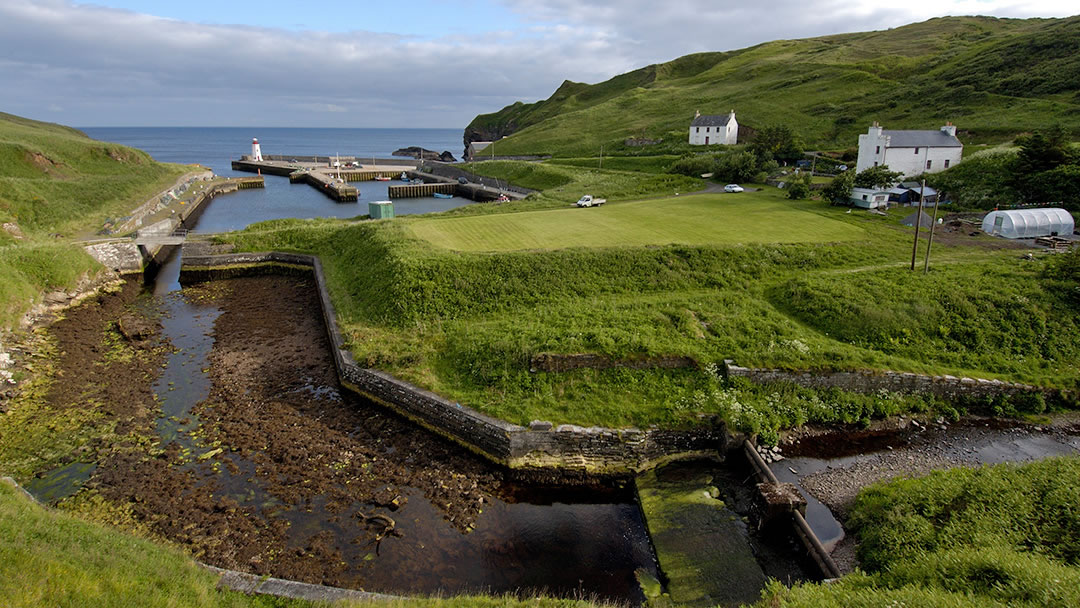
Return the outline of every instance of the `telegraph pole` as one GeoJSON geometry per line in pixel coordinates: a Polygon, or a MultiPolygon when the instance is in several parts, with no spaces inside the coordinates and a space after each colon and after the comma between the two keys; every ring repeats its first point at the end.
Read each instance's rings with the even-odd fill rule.
{"type": "Polygon", "coordinates": [[[918,240],[921,223],[921,219],[923,211],[925,180],[924,180],[920,189],[920,195],[918,211],[915,227],[915,232],[911,265],[911,270],[914,271],[916,264],[917,250],[918,240]]]}
{"type": "MultiPolygon", "coordinates": [[[[928,267],[930,255],[930,250],[932,246],[935,228],[937,221],[938,208],[940,197],[940,193],[936,194],[934,208],[934,214],[931,226],[930,232],[924,265],[924,273],[928,273],[928,267]]],[[[925,187],[925,179],[922,186],[925,187]]]]}

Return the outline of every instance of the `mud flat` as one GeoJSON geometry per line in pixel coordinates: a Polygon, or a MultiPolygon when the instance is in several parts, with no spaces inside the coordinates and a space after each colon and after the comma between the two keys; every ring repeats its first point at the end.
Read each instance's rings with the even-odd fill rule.
{"type": "Polygon", "coordinates": [[[311,278],[304,276],[275,276],[216,281],[178,290],[175,263],[162,269],[155,295],[133,284],[72,311],[49,329],[60,353],[56,378],[45,399],[50,407],[92,413],[98,436],[35,476],[27,485],[42,500],[182,546],[199,560],[223,568],[320,584],[393,593],[546,592],[566,596],[592,596],[635,604],[643,600],[635,572],[659,575],[632,488],[616,482],[569,488],[520,485],[498,467],[370,403],[345,394],[338,385],[311,278]]]}

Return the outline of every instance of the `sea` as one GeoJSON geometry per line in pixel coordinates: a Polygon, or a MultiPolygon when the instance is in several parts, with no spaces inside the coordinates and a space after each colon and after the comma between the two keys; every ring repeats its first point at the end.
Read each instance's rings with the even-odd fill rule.
{"type": "MultiPolygon", "coordinates": [[[[232,170],[231,161],[251,152],[251,139],[258,138],[263,154],[307,156],[354,156],[361,160],[368,158],[389,159],[396,149],[417,146],[438,152],[449,151],[459,158],[463,148],[463,129],[318,128],[194,127],[81,127],[82,131],[94,139],[117,143],[143,150],[160,162],[187,164],[198,163],[223,176],[243,176],[251,174],[232,170]]],[[[238,230],[256,222],[275,219],[328,217],[349,218],[367,214],[367,201],[388,200],[387,187],[390,182],[355,182],[361,193],[359,203],[337,203],[306,184],[290,184],[287,177],[265,176],[265,189],[244,190],[214,199],[200,217],[192,231],[206,233],[238,230]]],[[[465,198],[440,199],[432,198],[394,199],[395,215],[403,215],[437,212],[473,203],[465,198]]],[[[403,163],[414,160],[404,156],[403,163]]]]}

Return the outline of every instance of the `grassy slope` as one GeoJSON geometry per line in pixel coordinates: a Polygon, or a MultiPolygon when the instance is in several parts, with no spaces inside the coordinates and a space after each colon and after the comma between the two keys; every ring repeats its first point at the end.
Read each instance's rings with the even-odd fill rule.
{"type": "MultiPolygon", "coordinates": [[[[776,398],[744,388],[723,394],[700,370],[651,371],[611,370],[553,374],[530,371],[532,357],[540,353],[596,353],[614,357],[685,355],[703,364],[731,358],[742,364],[803,368],[869,368],[998,377],[1064,387],[1076,386],[1077,351],[1066,338],[1076,333],[1077,313],[1061,304],[1058,289],[1039,278],[1043,263],[1019,260],[1015,253],[936,244],[934,272],[927,276],[898,272],[910,255],[909,231],[898,227],[903,209],[883,218],[815,203],[785,201],[771,189],[730,199],[747,210],[731,222],[749,222],[748,232],[780,242],[804,218],[855,241],[827,243],[702,244],[702,220],[723,197],[700,196],[579,209],[498,215],[489,205],[460,210],[444,219],[419,217],[349,225],[331,221],[282,221],[259,224],[233,237],[242,248],[308,251],[322,255],[345,334],[357,359],[515,423],[535,419],[614,426],[678,423],[702,411],[723,414],[752,429],[779,429],[811,419],[854,422],[864,417],[926,406],[871,398],[865,403],[838,396],[825,405],[809,394],[783,393],[776,398]],[[626,230],[614,225],[592,235],[606,244],[626,238],[616,246],[493,252],[495,245],[512,248],[510,227],[551,217],[596,222],[629,210],[682,204],[685,212],[664,215],[665,245],[633,246],[626,230]],[[416,232],[433,234],[436,241],[489,235],[489,242],[473,241],[467,246],[488,251],[450,251],[416,236],[416,232]],[[1029,323],[1014,331],[1016,302],[1023,301],[1029,323]],[[821,314],[835,315],[838,330],[821,323],[821,314]]],[[[568,235],[548,221],[545,242],[516,238],[520,246],[567,245],[568,235]]],[[[649,222],[638,218],[626,225],[645,230],[649,222]]]]}
{"type": "Polygon", "coordinates": [[[694,245],[726,245],[744,243],[834,242],[864,238],[865,232],[849,224],[805,210],[812,205],[790,203],[777,191],[770,189],[765,193],[751,198],[724,194],[690,195],[682,197],[608,205],[595,209],[562,209],[522,213],[453,218],[434,218],[409,224],[413,234],[438,246],[461,251],[505,251],[525,249],[555,249],[571,247],[598,247],[664,245],[676,243],[694,245]]]}
{"type": "Polygon", "coordinates": [[[44,290],[62,288],[72,285],[78,277],[98,267],[80,248],[64,242],[75,233],[95,229],[108,217],[122,216],[155,193],[171,185],[186,169],[179,166],[156,163],[143,152],[115,144],[93,141],[75,129],[0,113],[0,223],[15,223],[27,238],[18,241],[6,231],[0,230],[0,327],[11,327],[44,290]]]}
{"type": "Polygon", "coordinates": [[[773,123],[790,125],[813,147],[848,148],[874,119],[891,128],[935,128],[948,119],[959,125],[965,141],[1001,141],[1056,121],[1074,129],[1080,125],[1080,104],[1073,85],[1080,74],[1080,17],[1058,20],[1042,19],[1020,20],[973,17],[935,19],[889,30],[798,40],[780,40],[737,51],[691,55],[631,72],[592,86],[566,82],[551,98],[532,104],[515,104],[495,113],[477,116],[469,128],[514,128],[518,132],[499,142],[499,154],[545,153],[560,156],[596,156],[602,144],[610,154],[653,154],[657,148],[623,148],[622,139],[633,136],[665,137],[667,144],[685,141],[688,124],[695,112],[720,113],[735,108],[741,125],[759,128],[773,123]]]}
{"type": "Polygon", "coordinates": [[[934,473],[924,478],[897,480],[868,488],[859,494],[849,522],[860,540],[860,559],[868,574],[853,574],[832,585],[806,584],[788,590],[775,583],[758,606],[785,607],[914,605],[921,606],[976,606],[1069,607],[1080,605],[1080,543],[1080,516],[1075,506],[1080,499],[1080,458],[1051,459],[1024,465],[1000,465],[975,469],[960,468],[934,473]]]}

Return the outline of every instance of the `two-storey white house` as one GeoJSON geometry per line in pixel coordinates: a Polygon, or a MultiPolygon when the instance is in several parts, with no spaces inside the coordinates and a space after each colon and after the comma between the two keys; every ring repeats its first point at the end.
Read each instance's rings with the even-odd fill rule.
{"type": "Polygon", "coordinates": [[[963,144],[956,138],[956,127],[949,123],[937,130],[885,130],[875,121],[866,134],[860,135],[856,168],[857,173],[874,166],[887,165],[890,170],[900,172],[906,177],[942,171],[961,161],[963,144]]]}
{"type": "Polygon", "coordinates": [[[738,131],[738,124],[735,117],[735,111],[733,110],[727,115],[703,115],[697,112],[689,128],[689,145],[710,145],[714,144],[733,145],[737,143],[738,131]]]}

